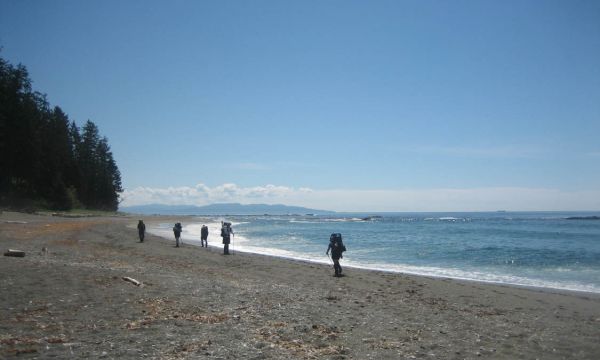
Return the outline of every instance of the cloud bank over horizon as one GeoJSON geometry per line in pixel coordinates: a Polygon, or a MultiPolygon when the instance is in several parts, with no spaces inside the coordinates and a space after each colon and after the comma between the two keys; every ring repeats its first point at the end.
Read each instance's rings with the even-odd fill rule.
{"type": "Polygon", "coordinates": [[[178,205],[192,205],[201,206],[216,203],[233,202],[245,204],[257,203],[299,206],[327,210],[351,212],[472,211],[492,211],[501,210],[524,211],[569,211],[600,210],[600,191],[565,191],[557,189],[508,187],[495,187],[454,189],[450,188],[428,189],[381,189],[375,190],[353,189],[313,189],[305,187],[297,188],[270,184],[262,186],[244,187],[231,183],[227,183],[213,187],[200,183],[194,186],[187,186],[162,188],[140,187],[123,191],[121,207],[151,204],[178,205]]]}

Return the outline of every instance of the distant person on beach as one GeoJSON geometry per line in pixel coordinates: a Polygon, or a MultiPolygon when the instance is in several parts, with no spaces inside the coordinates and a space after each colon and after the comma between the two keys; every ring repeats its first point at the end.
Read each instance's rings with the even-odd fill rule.
{"type": "Polygon", "coordinates": [[[207,248],[207,243],[208,233],[208,227],[205,225],[203,225],[201,229],[201,246],[207,248]]]}
{"type": "Polygon", "coordinates": [[[144,241],[145,233],[145,229],[146,229],[145,225],[142,220],[139,220],[137,227],[139,236],[140,242],[143,242],[144,241]]]}
{"type": "Polygon", "coordinates": [[[176,240],[176,247],[179,247],[181,233],[182,231],[182,227],[181,223],[176,223],[174,227],[173,228],[174,235],[176,240]]]}
{"type": "Polygon", "coordinates": [[[223,238],[222,242],[224,245],[224,255],[229,255],[229,245],[231,240],[231,236],[234,236],[234,233],[231,227],[231,223],[227,222],[220,222],[222,223],[221,232],[221,237],[223,238]]]}
{"type": "Polygon", "coordinates": [[[343,257],[342,253],[347,250],[342,241],[342,235],[339,233],[333,233],[330,237],[330,242],[326,252],[327,256],[331,250],[331,258],[334,264],[334,268],[335,274],[334,276],[338,277],[342,277],[342,268],[339,261],[343,257]]]}

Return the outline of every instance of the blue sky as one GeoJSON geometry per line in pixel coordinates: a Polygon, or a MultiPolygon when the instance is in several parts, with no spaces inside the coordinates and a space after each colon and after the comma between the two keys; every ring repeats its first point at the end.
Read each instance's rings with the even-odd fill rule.
{"type": "Polygon", "coordinates": [[[596,1],[6,1],[0,2],[0,56],[12,62],[27,65],[36,90],[47,93],[51,104],[60,106],[78,124],[92,119],[108,138],[123,178],[125,206],[154,202],[204,205],[211,202],[280,203],[347,211],[546,210],[600,210],[600,2],[596,1]]]}

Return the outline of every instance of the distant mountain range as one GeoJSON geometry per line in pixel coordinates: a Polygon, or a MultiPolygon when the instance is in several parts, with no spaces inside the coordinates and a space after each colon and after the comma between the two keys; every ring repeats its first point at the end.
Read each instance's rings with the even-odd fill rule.
{"type": "Polygon", "coordinates": [[[301,215],[310,214],[333,214],[333,211],[319,210],[295,206],[279,205],[257,204],[221,203],[203,206],[183,205],[172,205],[154,204],[125,207],[120,207],[120,211],[129,213],[151,215],[262,215],[266,214],[271,215],[280,215],[297,214],[301,215]]]}

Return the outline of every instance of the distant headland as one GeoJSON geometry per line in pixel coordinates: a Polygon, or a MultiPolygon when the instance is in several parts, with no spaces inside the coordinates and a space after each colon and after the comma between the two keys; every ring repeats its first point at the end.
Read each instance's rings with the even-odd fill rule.
{"type": "Polygon", "coordinates": [[[309,214],[312,215],[333,214],[336,212],[325,210],[320,210],[296,206],[290,206],[279,204],[273,205],[263,204],[218,203],[203,206],[185,205],[175,205],[153,204],[124,207],[118,209],[123,212],[148,215],[305,215],[309,214]]]}

